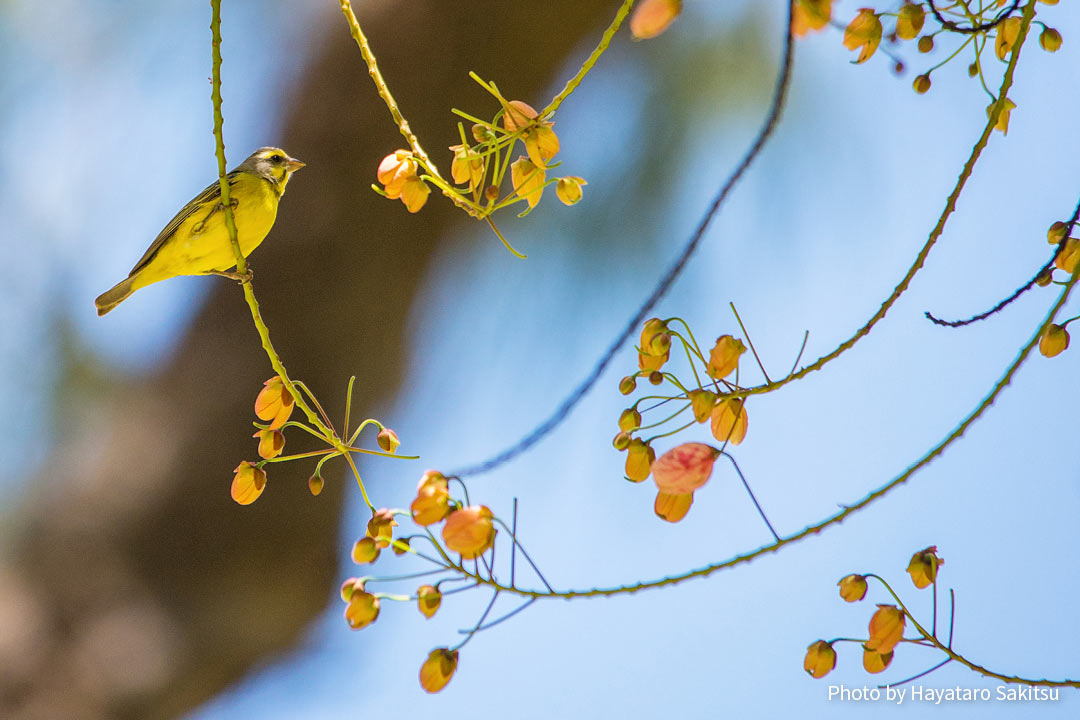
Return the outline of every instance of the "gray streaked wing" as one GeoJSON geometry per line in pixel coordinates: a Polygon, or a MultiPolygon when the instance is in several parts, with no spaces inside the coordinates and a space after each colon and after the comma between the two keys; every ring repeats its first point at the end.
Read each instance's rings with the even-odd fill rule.
{"type": "MultiPolygon", "coordinates": [[[[154,257],[167,240],[172,236],[182,223],[201,207],[210,202],[219,205],[220,191],[220,183],[216,180],[192,200],[164,227],[144,254],[129,273],[129,277],[145,267],[154,257]]],[[[231,189],[240,170],[235,170],[226,175],[231,189]]]]}

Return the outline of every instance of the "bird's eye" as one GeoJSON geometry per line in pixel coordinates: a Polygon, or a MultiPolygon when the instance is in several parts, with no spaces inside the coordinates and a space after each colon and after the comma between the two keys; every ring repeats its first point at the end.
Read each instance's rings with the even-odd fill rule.
{"type": "Polygon", "coordinates": [[[284,159],[282,155],[278,154],[275,154],[270,157],[271,162],[276,163],[281,163],[284,159]]]}

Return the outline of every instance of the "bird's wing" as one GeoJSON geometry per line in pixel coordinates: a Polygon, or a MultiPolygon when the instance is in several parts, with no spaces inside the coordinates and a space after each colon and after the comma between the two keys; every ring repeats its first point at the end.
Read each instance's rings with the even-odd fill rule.
{"type": "MultiPolygon", "coordinates": [[[[144,254],[129,273],[129,277],[148,265],[168,239],[173,235],[183,222],[206,205],[212,203],[211,211],[208,218],[220,207],[220,183],[215,181],[181,209],[173,219],[164,227],[144,254]]],[[[226,175],[230,188],[235,184],[239,170],[234,170],[226,175]]]]}

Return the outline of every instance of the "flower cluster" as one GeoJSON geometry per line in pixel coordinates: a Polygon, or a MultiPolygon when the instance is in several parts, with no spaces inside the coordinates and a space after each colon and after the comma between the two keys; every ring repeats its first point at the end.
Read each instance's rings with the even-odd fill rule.
{"type": "MultiPolygon", "coordinates": [[[[863,668],[872,675],[884,671],[892,662],[895,649],[902,643],[924,645],[937,636],[927,632],[915,621],[892,588],[878,575],[849,574],[838,582],[840,598],[850,603],[862,601],[867,595],[869,579],[877,580],[898,604],[878,604],[869,621],[866,639],[840,638],[831,641],[817,640],[808,647],[804,659],[804,670],[814,678],[823,678],[835,668],[837,657],[834,645],[840,642],[859,642],[863,650],[863,668]],[[910,619],[921,638],[904,638],[904,632],[910,619]]],[[[937,546],[931,546],[912,554],[907,570],[915,587],[921,589],[933,586],[935,594],[939,569],[945,562],[937,553],[937,546]]]]}
{"type": "MultiPolygon", "coordinates": [[[[486,505],[470,503],[464,483],[457,477],[448,477],[436,470],[427,470],[420,478],[409,510],[384,508],[374,511],[363,536],[353,545],[352,560],[358,565],[371,565],[378,560],[383,549],[390,548],[396,556],[428,562],[435,569],[395,576],[349,578],[342,585],[341,598],[346,605],[344,615],[349,628],[360,630],[378,619],[381,601],[415,602],[423,618],[431,618],[439,611],[446,595],[486,584],[499,588],[495,560],[495,545],[499,532],[496,525],[503,528],[510,539],[511,577],[508,585],[514,586],[514,559],[519,552],[541,576],[511,530],[486,505]],[[367,590],[371,583],[402,582],[416,578],[441,576],[421,584],[408,595],[367,590]],[[409,535],[395,535],[399,519],[410,519],[419,531],[409,535]],[[451,482],[460,487],[465,496],[458,498],[451,495],[451,482]],[[445,587],[463,581],[472,584],[445,587]],[[440,533],[432,531],[441,523],[440,533]],[[426,551],[429,547],[434,549],[434,555],[426,551]]],[[[435,648],[423,663],[419,674],[421,686],[428,692],[437,692],[447,685],[456,669],[460,649],[476,632],[485,629],[486,612],[473,629],[464,632],[466,639],[456,646],[435,648]]],[[[494,596],[488,610],[494,605],[494,596]]]]}
{"type": "MultiPolygon", "coordinates": [[[[1036,283],[1041,286],[1048,286],[1056,282],[1053,278],[1053,269],[1058,269],[1069,275],[1075,274],[1080,264],[1080,239],[1068,236],[1069,223],[1058,221],[1052,224],[1048,230],[1047,237],[1049,243],[1059,247],[1058,251],[1054,259],[1054,267],[1042,272],[1036,279],[1036,283]]],[[[1067,327],[1071,322],[1080,319],[1078,315],[1059,324],[1052,323],[1044,330],[1039,340],[1039,352],[1046,357],[1053,357],[1065,351],[1069,347],[1070,337],[1067,327]]]]}
{"type": "Polygon", "coordinates": [[[728,445],[738,445],[745,439],[748,427],[748,416],[737,380],[738,361],[747,348],[741,340],[727,334],[719,336],[706,357],[683,320],[676,318],[665,320],[653,318],[645,322],[639,339],[637,372],[621,379],[619,391],[626,396],[636,391],[638,378],[644,378],[653,386],[673,385],[673,394],[654,394],[641,397],[630,407],[622,411],[618,421],[619,431],[612,442],[615,448],[626,453],[625,477],[632,482],[642,482],[652,474],[658,489],[654,508],[658,517],[675,523],[687,515],[695,492],[709,480],[715,461],[728,445]],[[678,445],[657,458],[653,442],[695,425],[708,423],[713,438],[722,445],[718,448],[695,441],[678,445]],[[674,343],[678,343],[689,359],[694,382],[666,370],[674,343]],[[646,439],[640,436],[642,430],[657,428],[674,420],[688,410],[693,418],[675,429],[646,439]],[[650,403],[644,412],[658,409],[673,401],[678,407],[657,423],[643,424],[643,403],[650,403]],[[678,331],[676,323],[680,324],[686,333],[678,331]],[[735,373],[736,381],[728,380],[735,373]]]}
{"type": "MultiPolygon", "coordinates": [[[[312,496],[318,496],[325,485],[321,472],[324,464],[334,457],[346,457],[355,471],[350,455],[356,453],[395,456],[400,440],[395,432],[373,419],[364,420],[349,436],[349,412],[351,407],[352,379],[349,384],[344,430],[339,437],[332,423],[310,391],[299,380],[291,385],[308,394],[310,401],[319,411],[322,420],[311,423],[291,419],[297,402],[294,392],[282,377],[276,375],[266,381],[256,398],[254,406],[255,416],[263,422],[255,422],[256,431],[252,437],[258,439],[257,453],[261,459],[257,462],[243,461],[235,468],[230,494],[237,504],[248,505],[256,501],[265,489],[267,481],[265,466],[269,463],[287,462],[307,458],[319,458],[314,470],[308,479],[308,486],[312,496]],[[299,427],[326,444],[327,448],[288,456],[283,455],[285,440],[284,430],[288,427],[299,427]],[[369,425],[379,428],[376,441],[382,452],[352,447],[363,429],[369,425]]],[[[358,474],[357,481],[363,492],[363,485],[358,474]]]]}
{"type": "Polygon", "coordinates": [[[503,208],[522,203],[526,205],[523,216],[535,208],[549,185],[556,184],[556,196],[566,205],[573,205],[581,200],[586,180],[577,176],[549,177],[549,173],[559,165],[554,160],[561,147],[550,115],[542,117],[531,105],[519,100],[506,100],[493,83],[488,83],[473,75],[474,79],[497,100],[500,108],[491,121],[486,121],[457,110],[456,114],[472,123],[469,132],[472,142],[467,139],[464,124],[458,124],[461,143],[448,147],[452,154],[450,181],[445,181],[425,158],[409,150],[399,149],[384,158],[378,167],[377,178],[382,187],[372,185],[376,191],[391,199],[400,199],[412,213],[423,208],[430,191],[429,183],[434,184],[457,205],[477,219],[490,219],[490,215],[503,208]],[[520,142],[525,154],[513,157],[520,142]],[[508,174],[510,187],[504,190],[508,174]]]}
{"type": "MultiPolygon", "coordinates": [[[[905,41],[914,41],[918,54],[928,54],[935,51],[937,37],[955,37],[958,44],[945,59],[916,76],[912,84],[916,93],[923,94],[931,89],[931,74],[967,50],[973,58],[967,69],[968,76],[979,80],[991,100],[987,108],[988,115],[998,110],[995,129],[1007,133],[1010,113],[1017,106],[1009,98],[998,98],[987,86],[983,61],[985,53],[990,47],[998,61],[1007,62],[1018,41],[1021,24],[1017,3],[1000,0],[979,4],[978,9],[965,2],[915,2],[905,0],[898,9],[885,11],[864,7],[845,25],[842,40],[844,47],[858,53],[854,63],[861,64],[874,55],[885,38],[892,45],[905,41]]],[[[800,36],[823,29],[834,22],[833,0],[795,0],[793,11],[793,32],[800,36]]],[[[1038,22],[1042,29],[1038,42],[1046,52],[1056,52],[1062,45],[1062,36],[1058,30],[1038,22]]],[[[888,51],[897,72],[903,72],[904,63],[888,51]]],[[[1055,5],[1058,0],[1041,0],[1042,4],[1055,5]]]]}

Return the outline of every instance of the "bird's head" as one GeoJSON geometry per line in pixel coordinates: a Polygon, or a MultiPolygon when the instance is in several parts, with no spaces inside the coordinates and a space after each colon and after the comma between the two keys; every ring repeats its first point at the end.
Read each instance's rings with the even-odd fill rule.
{"type": "Polygon", "coordinates": [[[238,169],[251,172],[269,181],[274,187],[279,195],[284,193],[287,184],[293,172],[305,166],[303,162],[289,156],[285,151],[275,147],[264,147],[257,150],[244,161],[238,169]]]}

